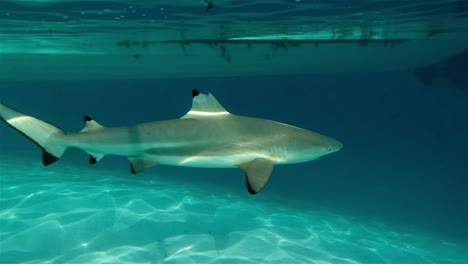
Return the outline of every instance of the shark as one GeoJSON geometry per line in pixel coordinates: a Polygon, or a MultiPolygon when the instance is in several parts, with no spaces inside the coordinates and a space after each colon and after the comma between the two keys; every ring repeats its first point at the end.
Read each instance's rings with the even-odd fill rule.
{"type": "Polygon", "coordinates": [[[87,115],[84,119],[84,128],[78,132],[70,133],[39,119],[16,111],[5,105],[0,103],[0,118],[42,149],[42,163],[46,166],[53,164],[63,155],[68,148],[78,148],[89,154],[89,164],[95,164],[107,155],[120,155],[128,158],[132,175],[159,164],[177,166],[209,168],[239,168],[245,173],[247,190],[251,194],[255,194],[262,190],[269,179],[275,165],[299,163],[311,161],[328,154],[334,153],[342,148],[342,143],[332,138],[301,128],[270,120],[232,114],[225,109],[211,93],[205,94],[193,89],[192,94],[192,107],[186,114],[177,119],[165,120],[120,127],[105,127],[87,115]]]}

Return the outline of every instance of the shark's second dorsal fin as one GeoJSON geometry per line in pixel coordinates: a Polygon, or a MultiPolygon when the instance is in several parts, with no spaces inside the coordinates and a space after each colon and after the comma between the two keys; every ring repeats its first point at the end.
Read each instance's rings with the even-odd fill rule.
{"type": "Polygon", "coordinates": [[[203,94],[196,90],[192,90],[192,106],[189,112],[181,118],[193,118],[210,117],[226,115],[230,114],[217,100],[211,93],[207,94],[203,94]]]}
{"type": "Polygon", "coordinates": [[[85,116],[84,118],[85,126],[80,132],[87,132],[100,129],[104,127],[90,117],[89,116],[85,116]]]}

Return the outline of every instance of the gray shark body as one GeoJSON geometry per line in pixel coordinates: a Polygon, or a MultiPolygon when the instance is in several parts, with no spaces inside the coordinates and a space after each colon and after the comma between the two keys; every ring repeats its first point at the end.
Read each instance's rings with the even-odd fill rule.
{"type": "Polygon", "coordinates": [[[128,157],[133,174],[158,164],[193,167],[218,168],[241,168],[247,174],[247,186],[250,193],[254,194],[260,191],[269,179],[274,165],[304,162],[312,160],[324,155],[338,151],[342,147],[341,143],[331,138],[300,128],[268,120],[234,115],[225,110],[212,94],[201,94],[194,89],[192,107],[188,113],[181,118],[122,127],[105,127],[88,117],[85,117],[85,126],[79,133],[66,133],[54,126],[38,119],[18,112],[0,103],[0,117],[11,126],[29,138],[43,149],[43,165],[50,165],[60,158],[69,146],[81,149],[90,155],[89,163],[94,164],[106,155],[119,155],[128,157]]]}

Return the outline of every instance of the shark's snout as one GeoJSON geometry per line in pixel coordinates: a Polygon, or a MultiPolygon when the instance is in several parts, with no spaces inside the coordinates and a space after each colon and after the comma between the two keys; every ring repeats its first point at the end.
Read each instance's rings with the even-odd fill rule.
{"type": "Polygon", "coordinates": [[[299,150],[293,158],[290,158],[290,161],[295,159],[295,162],[301,162],[313,160],[323,156],[331,154],[340,150],[343,146],[343,144],[337,140],[326,136],[311,132],[308,135],[305,140],[299,141],[298,148],[299,150]]]}
{"type": "Polygon", "coordinates": [[[336,152],[340,150],[343,146],[344,145],[340,142],[336,140],[332,140],[328,146],[327,151],[330,153],[336,152]]]}

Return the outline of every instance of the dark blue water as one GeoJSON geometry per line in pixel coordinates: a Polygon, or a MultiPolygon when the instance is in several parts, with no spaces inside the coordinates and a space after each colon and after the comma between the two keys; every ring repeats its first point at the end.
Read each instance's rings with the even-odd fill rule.
{"type": "MultiPolygon", "coordinates": [[[[343,149],[334,154],[309,163],[276,167],[272,179],[260,195],[266,193],[296,201],[299,206],[321,206],[355,215],[363,215],[390,223],[415,226],[448,238],[467,241],[468,235],[466,224],[468,216],[468,91],[457,89],[447,83],[440,82],[431,87],[423,86],[408,73],[362,74],[338,74],[280,77],[191,79],[179,80],[99,81],[2,82],[1,99],[10,106],[48,121],[68,131],[81,130],[83,115],[89,115],[105,126],[116,126],[181,117],[190,108],[192,88],[213,93],[228,111],[237,114],[271,119],[295,125],[333,137],[344,143],[343,149]]],[[[231,188],[233,192],[246,193],[241,171],[231,169],[221,170],[177,168],[158,166],[143,173],[147,176],[169,173],[176,178],[193,182],[194,188],[201,182],[211,182],[231,188]]],[[[2,123],[2,154],[19,155],[36,147],[2,123]]],[[[127,161],[116,157],[107,157],[94,168],[97,172],[103,168],[128,169],[127,161]]],[[[86,166],[87,157],[73,150],[54,166],[60,167],[62,162],[74,166],[86,166]]],[[[41,159],[38,151],[27,159],[41,159]]]]}
{"type": "Polygon", "coordinates": [[[346,264],[409,263],[468,264],[468,40],[465,26],[468,22],[468,2],[463,0],[435,1],[307,1],[303,0],[233,1],[212,0],[211,10],[204,1],[97,1],[67,0],[61,1],[1,0],[0,8],[0,103],[72,132],[83,129],[83,116],[90,116],[104,126],[122,126],[181,117],[190,109],[192,89],[212,93],[227,110],[234,114],[269,119],[304,128],[339,140],[344,146],[340,151],[311,162],[274,167],[272,178],[261,192],[253,196],[247,192],[244,173],[238,169],[210,169],[158,166],[132,176],[127,157],[108,156],[94,165],[88,165],[89,155],[72,148],[55,164],[44,168],[41,162],[41,149],[0,121],[0,263],[243,263],[341,263],[346,264]]]}

